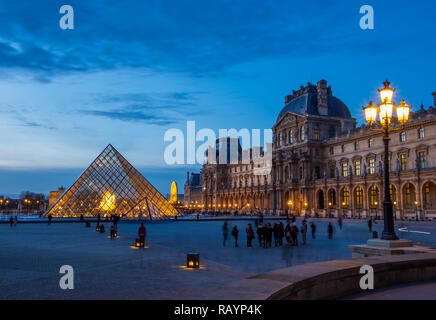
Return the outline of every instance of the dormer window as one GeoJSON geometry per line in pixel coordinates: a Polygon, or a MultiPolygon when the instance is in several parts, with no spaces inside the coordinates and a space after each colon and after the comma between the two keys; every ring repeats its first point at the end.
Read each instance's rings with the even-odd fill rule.
{"type": "Polygon", "coordinates": [[[289,132],[289,144],[293,144],[293,129],[290,129],[289,132]]]}
{"type": "Polygon", "coordinates": [[[304,141],[305,139],[305,128],[303,125],[300,129],[300,141],[304,141]]]}

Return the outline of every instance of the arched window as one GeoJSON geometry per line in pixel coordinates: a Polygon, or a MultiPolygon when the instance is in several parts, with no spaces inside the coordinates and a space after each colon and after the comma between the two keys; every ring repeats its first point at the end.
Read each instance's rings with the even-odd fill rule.
{"type": "Polygon", "coordinates": [[[377,206],[378,204],[378,190],[376,186],[374,185],[370,187],[369,191],[369,195],[370,205],[373,206],[377,206]]]}
{"type": "Polygon", "coordinates": [[[342,191],[342,206],[348,206],[349,204],[349,192],[348,188],[343,188],[342,191]]]}
{"type": "Polygon", "coordinates": [[[289,144],[293,144],[293,129],[290,129],[289,132],[289,144]]]}
{"type": "Polygon", "coordinates": [[[356,208],[362,208],[363,206],[363,189],[361,187],[357,187],[355,190],[355,204],[356,208]]]}
{"type": "Polygon", "coordinates": [[[300,141],[304,141],[305,139],[305,127],[303,126],[301,127],[300,128],[300,141]]]}
{"type": "Polygon", "coordinates": [[[330,189],[328,192],[328,196],[329,206],[335,206],[336,204],[336,191],[334,189],[330,189]]]}

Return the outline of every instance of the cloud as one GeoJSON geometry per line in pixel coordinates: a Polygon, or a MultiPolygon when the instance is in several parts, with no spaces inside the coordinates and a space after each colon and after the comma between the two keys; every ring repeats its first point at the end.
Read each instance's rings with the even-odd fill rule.
{"type": "Polygon", "coordinates": [[[170,119],[151,114],[147,114],[146,112],[142,112],[136,111],[138,112],[123,110],[106,111],[96,110],[80,110],[81,113],[90,115],[103,117],[122,121],[131,122],[147,122],[148,124],[152,124],[156,125],[163,126],[175,123],[175,120],[170,119]]]}
{"type": "MultiPolygon", "coordinates": [[[[292,1],[235,2],[230,0],[214,1],[196,1],[192,0],[178,1],[152,0],[148,1],[126,0],[121,2],[97,0],[91,1],[72,0],[68,3],[75,9],[75,30],[61,30],[58,25],[60,15],[57,1],[41,0],[31,8],[25,1],[4,1],[0,14],[0,67],[18,69],[35,73],[35,80],[46,82],[55,75],[76,72],[84,72],[129,67],[186,72],[198,77],[225,74],[232,66],[268,57],[283,56],[294,58],[319,55],[326,52],[335,53],[339,47],[361,55],[366,48],[372,48],[367,41],[362,43],[361,39],[353,36],[351,27],[344,29],[344,25],[337,21],[350,20],[351,13],[336,1],[320,1],[312,6],[292,1]]],[[[381,53],[381,44],[373,41],[381,53]]],[[[388,42],[382,48],[389,48],[388,42]]]]}

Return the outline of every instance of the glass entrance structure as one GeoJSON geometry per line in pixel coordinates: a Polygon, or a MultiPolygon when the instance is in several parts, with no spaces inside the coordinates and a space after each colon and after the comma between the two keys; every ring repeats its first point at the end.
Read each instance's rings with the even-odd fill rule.
{"type": "Polygon", "coordinates": [[[89,217],[117,215],[123,218],[138,219],[164,219],[179,215],[178,211],[110,144],[102,152],[82,174],[70,188],[66,190],[44,215],[61,218],[66,217],[89,217]]]}

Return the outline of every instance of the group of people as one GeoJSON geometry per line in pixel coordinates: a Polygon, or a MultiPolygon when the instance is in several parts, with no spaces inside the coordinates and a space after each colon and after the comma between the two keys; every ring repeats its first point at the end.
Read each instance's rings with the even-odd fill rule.
{"type": "Polygon", "coordinates": [[[13,226],[16,227],[18,222],[18,217],[16,216],[14,217],[10,216],[9,221],[10,227],[12,228],[13,226]]]}
{"type": "MultiPolygon", "coordinates": [[[[255,221],[256,232],[250,222],[246,228],[246,235],[247,247],[253,247],[253,241],[256,237],[256,234],[259,242],[259,247],[267,248],[271,248],[274,239],[274,245],[275,247],[284,245],[284,237],[288,246],[298,246],[299,242],[299,236],[301,233],[301,244],[306,246],[308,229],[309,225],[305,218],[299,228],[295,221],[288,222],[285,227],[283,222],[275,223],[274,224],[255,221]]],[[[228,222],[224,221],[222,228],[223,240],[223,246],[226,246],[228,242],[229,228],[228,222]]],[[[234,239],[234,243],[235,247],[238,247],[239,230],[235,224],[231,231],[231,235],[234,239]]],[[[314,221],[310,221],[310,228],[312,239],[316,238],[317,227],[314,221]]],[[[328,238],[332,240],[335,230],[333,225],[330,221],[327,227],[328,238]]],[[[342,220],[337,222],[342,230],[342,220]]]]}

